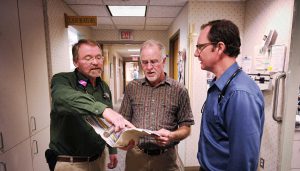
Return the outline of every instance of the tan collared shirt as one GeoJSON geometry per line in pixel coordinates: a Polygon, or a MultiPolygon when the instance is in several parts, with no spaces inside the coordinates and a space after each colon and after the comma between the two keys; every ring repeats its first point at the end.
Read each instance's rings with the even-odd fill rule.
{"type": "MultiPolygon", "coordinates": [[[[166,79],[156,86],[152,87],[146,79],[140,79],[131,81],[127,86],[125,92],[120,111],[121,114],[134,125],[139,128],[142,128],[152,130],[158,130],[162,128],[172,131],[176,130],[179,127],[184,125],[189,126],[194,124],[194,121],[190,105],[190,101],[187,89],[183,85],[172,79],[166,76],[166,79]]],[[[140,146],[145,146],[142,144],[151,144],[151,149],[155,143],[152,138],[146,137],[140,140],[140,146]]]]}

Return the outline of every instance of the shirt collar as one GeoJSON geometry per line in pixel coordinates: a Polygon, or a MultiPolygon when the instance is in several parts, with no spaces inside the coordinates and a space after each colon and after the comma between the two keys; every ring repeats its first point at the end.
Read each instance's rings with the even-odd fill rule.
{"type": "MultiPolygon", "coordinates": [[[[90,82],[88,78],[81,73],[76,69],[75,68],[75,73],[77,78],[77,82],[78,81],[82,80],[90,84],[90,82]]],[[[101,82],[102,81],[100,76],[96,78],[96,85],[99,85],[101,82]]]]}
{"type": "Polygon", "coordinates": [[[214,82],[214,83],[218,88],[221,92],[222,91],[226,84],[226,83],[230,78],[237,70],[239,67],[237,63],[236,62],[230,66],[221,76],[221,77],[214,82]]]}
{"type": "MultiPolygon", "coordinates": [[[[165,76],[165,79],[163,80],[156,86],[154,87],[158,87],[160,85],[166,84],[171,85],[172,81],[171,81],[170,77],[167,76],[167,73],[164,72],[165,76]]],[[[142,79],[141,80],[142,85],[145,85],[150,86],[150,84],[146,77],[142,79]]]]}

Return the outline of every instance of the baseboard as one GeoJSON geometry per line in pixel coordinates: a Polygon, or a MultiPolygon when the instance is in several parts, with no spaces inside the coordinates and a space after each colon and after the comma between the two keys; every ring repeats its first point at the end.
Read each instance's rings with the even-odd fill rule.
{"type": "Polygon", "coordinates": [[[199,171],[200,167],[201,166],[193,166],[191,167],[184,167],[184,170],[187,171],[199,171]]]}

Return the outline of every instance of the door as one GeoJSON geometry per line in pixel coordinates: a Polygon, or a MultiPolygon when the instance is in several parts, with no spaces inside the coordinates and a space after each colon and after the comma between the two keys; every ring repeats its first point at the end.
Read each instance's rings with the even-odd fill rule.
{"type": "Polygon", "coordinates": [[[178,77],[179,76],[178,71],[178,63],[179,59],[178,61],[179,44],[179,40],[178,38],[174,41],[173,52],[173,66],[174,70],[173,71],[174,79],[178,81],[179,80],[178,77]]]}
{"type": "Polygon", "coordinates": [[[178,80],[178,66],[179,50],[179,30],[175,35],[170,38],[170,77],[176,80],[178,80]]]}

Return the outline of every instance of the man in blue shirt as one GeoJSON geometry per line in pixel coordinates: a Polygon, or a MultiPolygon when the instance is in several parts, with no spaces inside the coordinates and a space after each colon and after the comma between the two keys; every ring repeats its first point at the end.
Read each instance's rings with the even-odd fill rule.
{"type": "Polygon", "coordinates": [[[202,116],[200,136],[199,140],[197,157],[201,166],[200,170],[211,171],[256,171],[257,168],[264,122],[264,99],[262,93],[256,84],[246,73],[241,70],[236,62],[236,58],[240,52],[240,39],[238,27],[229,20],[215,20],[201,26],[201,32],[198,39],[194,56],[199,58],[201,69],[209,71],[215,74],[215,77],[211,83],[207,94],[207,98],[202,108],[202,116]]]}

